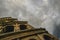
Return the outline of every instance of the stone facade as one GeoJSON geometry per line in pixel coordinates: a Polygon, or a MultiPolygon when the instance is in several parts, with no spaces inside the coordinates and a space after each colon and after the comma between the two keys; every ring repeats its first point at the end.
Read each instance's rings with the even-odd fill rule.
{"type": "Polygon", "coordinates": [[[18,21],[17,19],[9,17],[3,17],[5,18],[0,18],[0,40],[58,40],[56,37],[48,33],[48,31],[47,31],[43,28],[35,28],[30,25],[29,25],[27,21],[18,21]]]}

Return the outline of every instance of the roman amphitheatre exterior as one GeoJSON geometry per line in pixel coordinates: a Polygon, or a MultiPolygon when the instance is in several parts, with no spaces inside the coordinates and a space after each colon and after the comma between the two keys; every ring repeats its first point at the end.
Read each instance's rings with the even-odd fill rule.
{"type": "Polygon", "coordinates": [[[30,24],[29,25],[27,21],[18,21],[18,19],[10,17],[2,17],[4,18],[0,18],[0,40],[58,40],[58,38],[52,35],[44,28],[36,28],[32,27],[30,24]]]}

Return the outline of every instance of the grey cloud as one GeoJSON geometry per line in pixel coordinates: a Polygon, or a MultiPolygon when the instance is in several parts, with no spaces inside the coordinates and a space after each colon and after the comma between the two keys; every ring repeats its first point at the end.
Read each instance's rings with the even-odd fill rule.
{"type": "MultiPolygon", "coordinates": [[[[60,5],[59,4],[60,4],[60,0],[25,0],[23,1],[23,0],[0,0],[0,17],[6,17],[6,16],[9,16],[10,17],[11,16],[11,17],[15,17],[18,18],[19,20],[25,20],[28,21],[30,24],[33,25],[34,27],[36,27],[36,28],[40,28],[40,27],[46,28],[52,34],[56,33],[55,30],[57,31],[58,30],[58,27],[53,25],[56,23],[56,24],[60,24],[59,22],[60,22],[60,21],[59,22],[57,20],[59,20],[60,17],[60,5]],[[58,19],[56,20],[56,19],[58,19]],[[57,29],[56,29],[57,28],[57,29]]],[[[57,36],[58,36],[58,35],[57,36]]]]}

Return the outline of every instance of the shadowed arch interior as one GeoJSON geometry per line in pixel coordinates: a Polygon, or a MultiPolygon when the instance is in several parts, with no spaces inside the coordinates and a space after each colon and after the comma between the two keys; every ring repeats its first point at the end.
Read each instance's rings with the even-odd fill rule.
{"type": "Polygon", "coordinates": [[[27,27],[26,25],[20,25],[20,30],[24,30],[28,28],[27,27]]]}
{"type": "Polygon", "coordinates": [[[11,26],[6,26],[6,27],[4,32],[7,33],[5,32],[10,32],[14,31],[14,26],[13,26],[9,25],[11,26]]]}

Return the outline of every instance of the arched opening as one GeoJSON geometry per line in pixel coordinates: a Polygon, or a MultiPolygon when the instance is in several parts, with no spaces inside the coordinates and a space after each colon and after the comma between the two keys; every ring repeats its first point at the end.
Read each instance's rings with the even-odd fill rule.
{"type": "Polygon", "coordinates": [[[20,25],[20,30],[24,30],[28,28],[27,27],[26,25],[20,25]]]}
{"type": "Polygon", "coordinates": [[[7,33],[5,32],[10,32],[14,31],[14,26],[7,26],[6,25],[5,30],[4,32],[7,33]]]}
{"type": "Polygon", "coordinates": [[[35,39],[28,39],[31,40],[37,40],[35,39]]]}
{"type": "Polygon", "coordinates": [[[11,39],[14,40],[18,40],[16,39],[11,39]]]}
{"type": "Polygon", "coordinates": [[[45,35],[43,36],[44,40],[51,40],[51,37],[47,36],[49,35],[45,35]]]}

